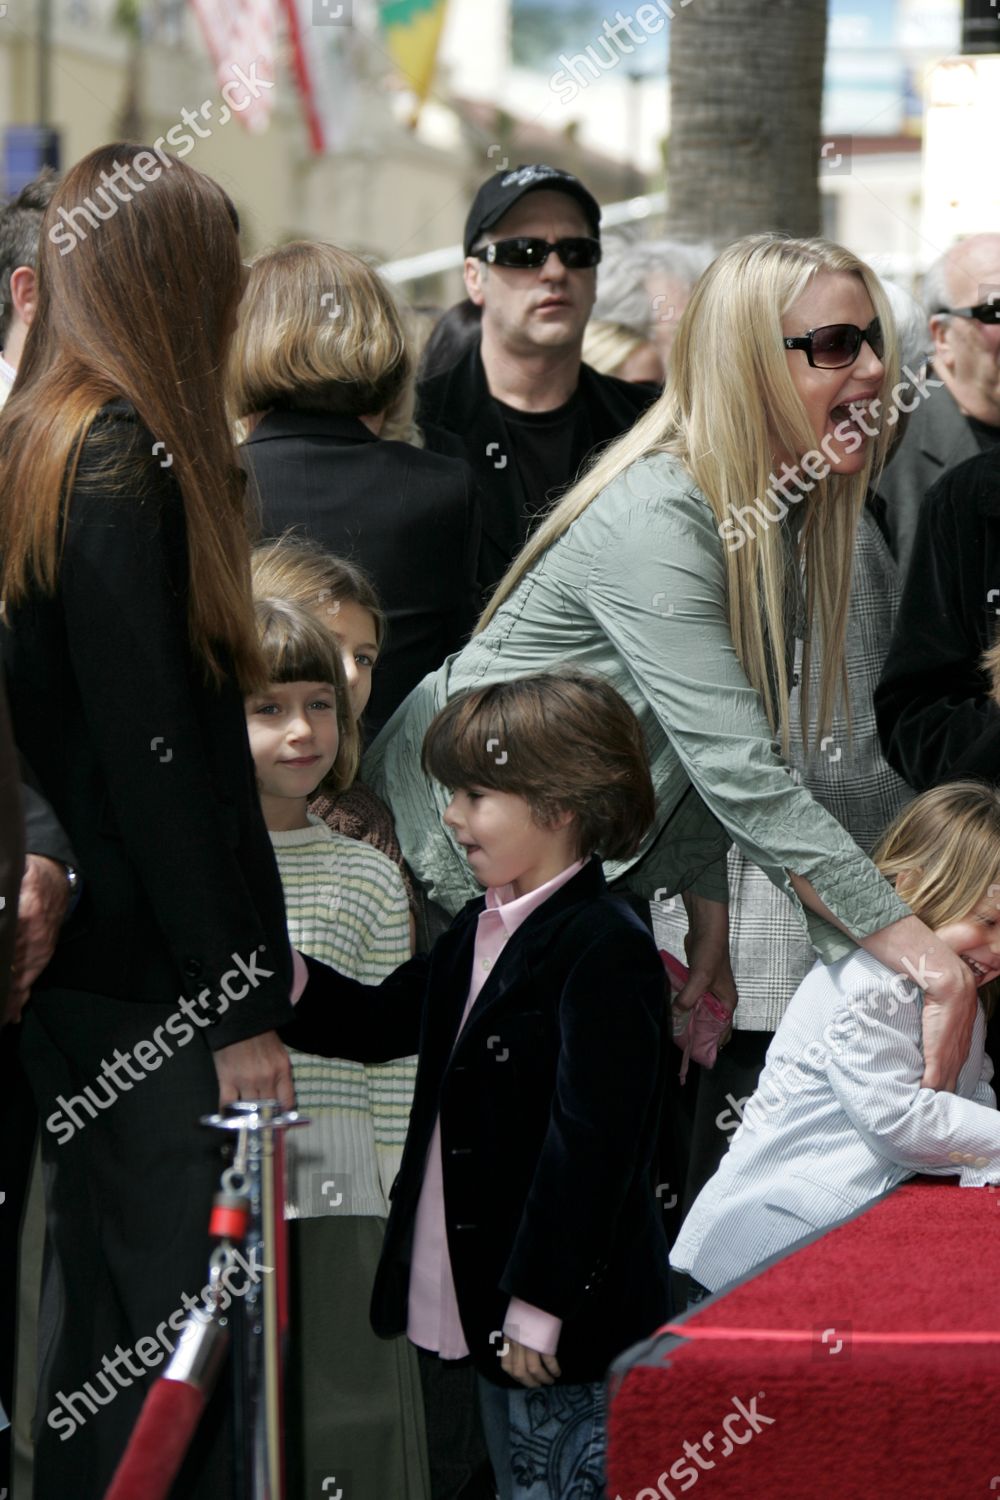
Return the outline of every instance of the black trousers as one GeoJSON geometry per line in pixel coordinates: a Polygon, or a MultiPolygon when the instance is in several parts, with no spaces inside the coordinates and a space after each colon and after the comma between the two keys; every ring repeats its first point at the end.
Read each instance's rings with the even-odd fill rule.
{"type": "Polygon", "coordinates": [[[494,1500],[496,1489],[482,1426],[476,1372],[471,1360],[448,1361],[417,1347],[426,1423],[432,1500],[494,1500]]]}
{"type": "MultiPolygon", "coordinates": [[[[11,1419],[15,1379],[16,1334],[18,1296],[18,1254],[21,1223],[30,1180],[35,1140],[36,1116],[31,1091],[18,1056],[20,1027],[9,1025],[0,1029],[0,1185],[6,1195],[0,1209],[0,1403],[11,1419]]],[[[0,1435],[0,1493],[10,1491],[12,1464],[12,1427],[7,1427],[0,1435]]]]}
{"type": "MultiPolygon", "coordinates": [[[[199,1126],[199,1117],[217,1109],[218,1092],[213,1059],[200,1031],[184,1047],[165,1037],[173,1053],[149,1072],[136,1062],[115,1068],[119,1088],[101,1067],[148,1040],[174,1009],[55,989],[34,997],[22,1022],[21,1059],[32,1087],[39,1115],[46,1211],[46,1257],[42,1296],[38,1404],[35,1422],[35,1500],[101,1500],[127,1442],[147,1391],[170,1357],[164,1345],[179,1337],[166,1320],[183,1307],[182,1292],[198,1300],[208,1277],[208,1216],[223,1160],[218,1134],[199,1126]],[[163,1360],[156,1364],[156,1344],[163,1348],[163,1360]]],[[[172,1492],[176,1500],[228,1500],[232,1493],[229,1453],[228,1377],[225,1372],[172,1492]]]]}
{"type": "MultiPolygon", "coordinates": [[[[714,1067],[710,1070],[699,1069],[694,1099],[689,1153],[682,1206],[682,1217],[686,1215],[702,1188],[715,1173],[741,1120],[746,1101],[755,1091],[774,1032],[737,1031],[718,1054],[714,1067]]],[[[691,1083],[695,1071],[693,1067],[685,1088],[691,1083]]]]}

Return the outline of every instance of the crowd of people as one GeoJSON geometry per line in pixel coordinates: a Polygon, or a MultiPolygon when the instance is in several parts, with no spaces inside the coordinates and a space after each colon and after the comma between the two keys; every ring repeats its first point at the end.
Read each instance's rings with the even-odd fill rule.
{"type": "MultiPolygon", "coordinates": [[[[917,1170],[1000,1183],[992,1008],[1000,988],[1000,572],[1000,234],[956,244],[926,272],[923,307],[843,246],[764,232],[720,247],[602,239],[600,206],[578,177],[543,163],[494,172],[473,197],[464,231],[464,300],[453,309],[407,308],[373,267],[344,248],[299,240],[242,260],[237,212],[219,184],[178,160],[100,222],[86,211],[109,172],[141,163],[143,148],[117,143],[27,187],[0,211],[0,577],[5,695],[0,693],[0,1047],[4,1201],[0,1226],[0,1416],[15,1500],[101,1500],[157,1371],[126,1362],[205,1279],[220,1150],[199,1119],[234,1100],[272,1099],[309,1117],[289,1143],[290,1329],[286,1445],[290,1495],[319,1494],[323,1476],[350,1475],[349,1500],[560,1500],[603,1493],[608,1363],[670,1316],[857,1211],[917,1170]],[[710,1055],[693,1039],[718,1016],[710,1055]],[[69,250],[50,230],[77,225],[69,250]]],[[[233,1500],[230,1396],[223,1382],[210,1401],[172,1492],[180,1500],[233,1500]]]]}

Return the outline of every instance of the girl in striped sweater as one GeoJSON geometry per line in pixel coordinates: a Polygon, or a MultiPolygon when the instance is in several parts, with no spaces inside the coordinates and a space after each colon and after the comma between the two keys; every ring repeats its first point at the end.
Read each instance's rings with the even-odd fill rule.
{"type": "MultiPolygon", "coordinates": [[[[422,1500],[428,1489],[419,1375],[406,1341],[382,1342],[369,1329],[368,1305],[388,1210],[388,1195],[405,1139],[416,1059],[374,1067],[292,1053],[297,1105],[312,1123],[289,1136],[287,1204],[293,1283],[293,1320],[288,1441],[291,1493],[317,1492],[324,1477],[350,1475],[353,1492],[422,1500]]],[[[376,984],[410,956],[409,908],[399,869],[378,848],[333,831],[307,804],[318,787],[337,793],[351,785],[359,760],[359,735],[336,638],[306,611],[285,599],[263,598],[255,606],[270,682],[246,701],[247,722],[264,815],[273,842],[284,889],[292,945],[363,982],[376,984]]]]}

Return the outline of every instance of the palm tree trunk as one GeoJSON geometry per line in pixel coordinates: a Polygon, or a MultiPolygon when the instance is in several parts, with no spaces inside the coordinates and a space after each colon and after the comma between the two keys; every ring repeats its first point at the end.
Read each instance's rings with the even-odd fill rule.
{"type": "Polygon", "coordinates": [[[673,0],[670,46],[671,121],[668,170],[669,232],[679,239],[707,239],[719,244],[755,231],[781,230],[800,237],[819,234],[820,212],[818,180],[827,0],[691,0],[683,9],[673,0]]]}

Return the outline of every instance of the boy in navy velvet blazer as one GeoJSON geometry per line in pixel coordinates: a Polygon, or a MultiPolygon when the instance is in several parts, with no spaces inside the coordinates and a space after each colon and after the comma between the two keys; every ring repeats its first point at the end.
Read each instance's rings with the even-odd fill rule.
{"type": "Polygon", "coordinates": [[[417,955],[377,987],[354,983],[309,959],[309,980],[284,1039],[297,1047],[373,1062],[420,1051],[408,1140],[396,1186],[372,1303],[373,1326],[384,1336],[402,1334],[446,1360],[470,1354],[477,1369],[487,1442],[502,1496],[561,1497],[603,1487],[605,1369],[617,1352],[651,1332],[669,1313],[667,1243],[652,1180],[664,1047],[665,981],[653,938],[626,900],[607,891],[597,855],[621,859],[636,849],[653,817],[653,793],[640,726],[627,705],[605,680],[568,670],[490,686],[455,699],[431,722],[423,747],[425,769],[453,791],[444,819],[487,893],[463,910],[429,955],[417,955]]]}

